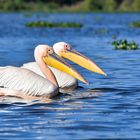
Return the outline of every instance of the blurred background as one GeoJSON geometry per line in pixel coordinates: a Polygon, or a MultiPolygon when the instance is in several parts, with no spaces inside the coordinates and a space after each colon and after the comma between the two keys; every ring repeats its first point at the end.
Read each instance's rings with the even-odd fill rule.
{"type": "Polygon", "coordinates": [[[92,12],[134,12],[132,11],[136,12],[140,11],[140,1],[138,0],[0,0],[0,11],[25,11],[25,10],[30,11],[34,11],[53,12],[92,12]]]}

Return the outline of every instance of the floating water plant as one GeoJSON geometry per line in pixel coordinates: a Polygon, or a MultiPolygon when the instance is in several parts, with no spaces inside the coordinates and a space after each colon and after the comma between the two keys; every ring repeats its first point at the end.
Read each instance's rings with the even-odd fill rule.
{"type": "Polygon", "coordinates": [[[140,21],[135,21],[130,24],[131,27],[140,28],[140,21]]]}
{"type": "Polygon", "coordinates": [[[133,41],[131,42],[126,41],[128,40],[120,40],[116,41],[114,41],[113,40],[112,45],[116,47],[114,48],[117,50],[134,50],[138,49],[138,44],[133,41]]]}
{"type": "Polygon", "coordinates": [[[60,22],[58,23],[54,22],[56,23],[44,21],[32,21],[34,22],[30,22],[26,23],[26,26],[29,27],[47,27],[51,28],[55,27],[70,28],[78,28],[82,27],[82,24],[73,22],[60,22]]]}

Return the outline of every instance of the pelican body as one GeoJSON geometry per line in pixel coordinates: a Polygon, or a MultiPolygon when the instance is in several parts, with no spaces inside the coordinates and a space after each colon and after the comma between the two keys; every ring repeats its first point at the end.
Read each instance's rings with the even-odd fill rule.
{"type": "Polygon", "coordinates": [[[5,95],[16,96],[29,96],[44,97],[49,98],[55,96],[58,92],[58,87],[50,82],[50,81],[35,73],[27,69],[16,67],[11,66],[8,66],[0,68],[0,85],[5,88],[0,88],[0,93],[5,93],[5,95]]]}
{"type": "MultiPolygon", "coordinates": [[[[58,91],[62,92],[70,90],[73,90],[77,87],[78,83],[77,79],[70,75],[66,73],[55,68],[49,66],[49,67],[55,76],[58,83],[59,88],[60,90],[58,91]]],[[[45,78],[46,78],[45,76],[40,69],[36,62],[31,62],[27,63],[23,64],[24,65],[20,67],[23,68],[28,69],[30,70],[45,78]]]]}
{"type": "Polygon", "coordinates": [[[55,76],[51,70],[48,66],[49,65],[65,72],[72,75],[76,78],[81,80],[82,81],[86,82],[86,80],[72,67],[58,56],[55,54],[52,48],[46,45],[39,45],[35,48],[34,55],[36,62],[36,64],[40,70],[44,77],[43,77],[36,73],[28,69],[15,67],[9,66],[0,68],[0,86],[4,87],[5,88],[0,88],[0,95],[16,96],[19,97],[26,99],[31,98],[41,97],[42,98],[50,98],[57,94],[58,92],[58,84],[55,76]]]}

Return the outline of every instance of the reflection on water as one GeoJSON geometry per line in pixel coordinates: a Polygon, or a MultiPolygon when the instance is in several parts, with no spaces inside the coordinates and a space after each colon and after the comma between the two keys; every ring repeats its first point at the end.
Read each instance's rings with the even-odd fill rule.
{"type": "Polygon", "coordinates": [[[33,100],[31,99],[27,100],[23,100],[22,98],[7,96],[1,96],[0,99],[0,103],[6,103],[11,104],[15,103],[13,104],[25,105],[27,106],[32,104],[35,105],[33,104],[44,103],[60,102],[64,102],[72,100],[81,99],[94,98],[98,96],[99,96],[100,92],[102,92],[102,89],[98,89],[97,91],[97,89],[93,90],[93,89],[88,90],[84,89],[81,90],[78,88],[76,89],[75,90],[64,93],[61,93],[61,92],[57,95],[51,99],[37,99],[33,100]]]}
{"type": "Polygon", "coordinates": [[[47,138],[50,139],[81,139],[104,138],[120,138],[139,139],[140,135],[140,96],[139,98],[140,90],[140,84],[139,80],[140,74],[140,67],[139,63],[140,57],[140,50],[132,51],[115,51],[111,45],[114,35],[121,39],[133,40],[140,44],[139,36],[140,34],[140,30],[138,29],[129,28],[129,23],[136,20],[140,20],[139,14],[69,14],[35,14],[28,17],[22,14],[6,14],[0,13],[0,62],[1,66],[10,65],[19,66],[26,62],[33,61],[33,53],[34,47],[40,43],[52,44],[58,41],[65,41],[73,45],[74,48],[88,56],[104,69],[108,76],[104,77],[90,72],[72,63],[71,63],[90,83],[89,87],[81,83],[79,85],[84,88],[79,88],[74,91],[63,94],[61,93],[56,97],[50,100],[44,100],[24,101],[21,99],[13,97],[0,97],[0,118],[1,122],[0,129],[0,139],[4,140],[11,139],[39,139],[43,140],[47,138]],[[76,21],[82,23],[84,26],[80,29],[68,29],[58,28],[47,29],[28,28],[23,25],[28,21],[32,21],[38,19],[53,21],[76,21]]]}

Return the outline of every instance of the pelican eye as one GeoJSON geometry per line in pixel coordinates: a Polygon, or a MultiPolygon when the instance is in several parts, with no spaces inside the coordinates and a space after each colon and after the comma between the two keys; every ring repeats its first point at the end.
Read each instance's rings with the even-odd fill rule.
{"type": "Polygon", "coordinates": [[[52,49],[48,49],[48,54],[52,54],[53,52],[53,50],[52,49]]]}
{"type": "Polygon", "coordinates": [[[67,45],[64,46],[65,50],[70,50],[71,49],[69,45],[65,44],[67,45]]]}

